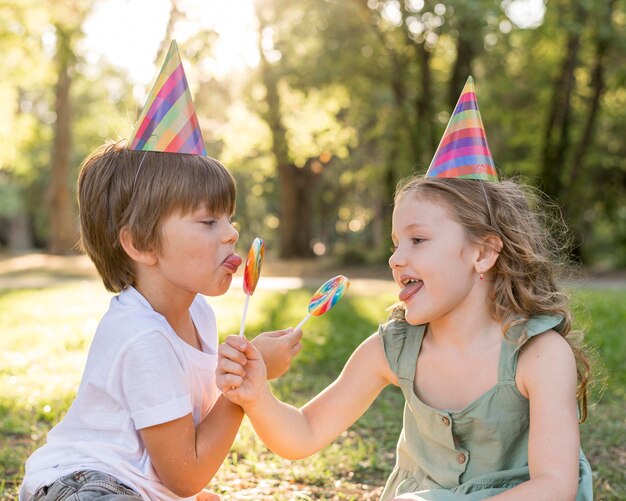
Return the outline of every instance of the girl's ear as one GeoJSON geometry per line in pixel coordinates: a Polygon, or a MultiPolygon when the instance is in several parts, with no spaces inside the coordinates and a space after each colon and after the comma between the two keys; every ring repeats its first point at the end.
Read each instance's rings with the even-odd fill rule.
{"type": "Polygon", "coordinates": [[[478,273],[485,273],[494,266],[503,247],[503,243],[499,236],[495,235],[487,236],[480,248],[478,258],[475,264],[475,268],[478,273]]]}
{"type": "Polygon", "coordinates": [[[143,251],[136,248],[131,234],[127,227],[124,227],[120,232],[120,243],[126,253],[133,261],[150,266],[157,264],[157,257],[155,253],[151,251],[143,251]]]}

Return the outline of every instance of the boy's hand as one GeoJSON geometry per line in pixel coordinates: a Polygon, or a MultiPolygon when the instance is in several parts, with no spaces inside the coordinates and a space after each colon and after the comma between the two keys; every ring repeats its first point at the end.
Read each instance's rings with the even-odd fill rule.
{"type": "Polygon", "coordinates": [[[213,492],[206,489],[203,489],[202,491],[195,496],[195,501],[220,501],[221,497],[213,492]]]}
{"type": "Polygon", "coordinates": [[[267,378],[266,370],[261,353],[246,339],[236,335],[231,335],[218,347],[218,362],[216,370],[216,384],[225,396],[234,403],[244,407],[253,403],[264,391],[268,391],[266,382],[267,378]]]}
{"type": "Polygon", "coordinates": [[[300,351],[302,347],[300,342],[302,337],[302,330],[295,330],[290,328],[283,330],[263,333],[252,340],[252,344],[261,352],[267,371],[267,379],[274,379],[284,374],[290,367],[292,360],[300,351]]]}

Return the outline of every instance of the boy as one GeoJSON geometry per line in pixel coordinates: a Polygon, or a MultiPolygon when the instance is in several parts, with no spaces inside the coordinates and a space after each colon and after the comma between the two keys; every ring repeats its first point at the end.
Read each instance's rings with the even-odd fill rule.
{"type": "MultiPolygon", "coordinates": [[[[241,408],[221,396],[214,382],[217,357],[217,330],[214,312],[200,295],[215,296],[226,293],[242,260],[234,251],[238,235],[230,220],[235,208],[235,186],[233,178],[219,162],[204,155],[204,147],[193,109],[187,125],[200,137],[201,146],[180,140],[176,151],[144,142],[137,148],[137,138],[144,133],[150,138],[172,137],[167,130],[159,132],[160,118],[145,109],[129,148],[123,143],[104,144],[82,164],[78,182],[78,193],[82,247],[93,261],[107,289],[116,293],[94,336],[77,396],[64,419],[49,432],[47,443],[28,459],[20,500],[96,499],[123,500],[192,498],[212,479],[233,442],[243,416],[241,408]],[[145,125],[145,118],[158,122],[145,125]]],[[[275,378],[286,371],[300,347],[301,331],[285,330],[261,335],[254,340],[275,378]]],[[[173,73],[183,85],[182,98],[188,93],[182,65],[177,62],[173,73]]],[[[162,73],[178,53],[173,43],[162,73]]],[[[171,109],[182,101],[170,99],[171,109]]]]}

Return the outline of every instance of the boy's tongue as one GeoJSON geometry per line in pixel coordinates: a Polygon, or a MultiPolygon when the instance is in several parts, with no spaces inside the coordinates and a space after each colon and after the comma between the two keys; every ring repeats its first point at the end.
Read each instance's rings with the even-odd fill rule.
{"type": "Polygon", "coordinates": [[[409,299],[422,288],[424,282],[420,281],[416,281],[408,284],[400,291],[399,296],[399,301],[406,301],[409,299]]]}
{"type": "Polygon", "coordinates": [[[224,265],[225,265],[230,268],[234,269],[235,273],[236,272],[238,268],[242,263],[242,258],[236,254],[233,254],[229,256],[224,260],[224,265]]]}

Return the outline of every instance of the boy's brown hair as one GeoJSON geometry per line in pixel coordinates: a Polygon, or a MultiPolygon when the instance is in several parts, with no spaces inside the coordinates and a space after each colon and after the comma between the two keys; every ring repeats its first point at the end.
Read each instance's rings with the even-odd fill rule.
{"type": "Polygon", "coordinates": [[[82,164],[78,180],[78,196],[80,227],[80,246],[94,263],[107,291],[118,292],[134,283],[135,275],[133,263],[120,244],[120,231],[126,227],[137,250],[158,252],[160,248],[160,232],[163,219],[176,211],[186,214],[202,206],[215,215],[225,214],[231,217],[235,209],[236,188],[233,176],[214,158],[196,155],[130,150],[124,142],[105,144],[93,152],[82,164]]]}

